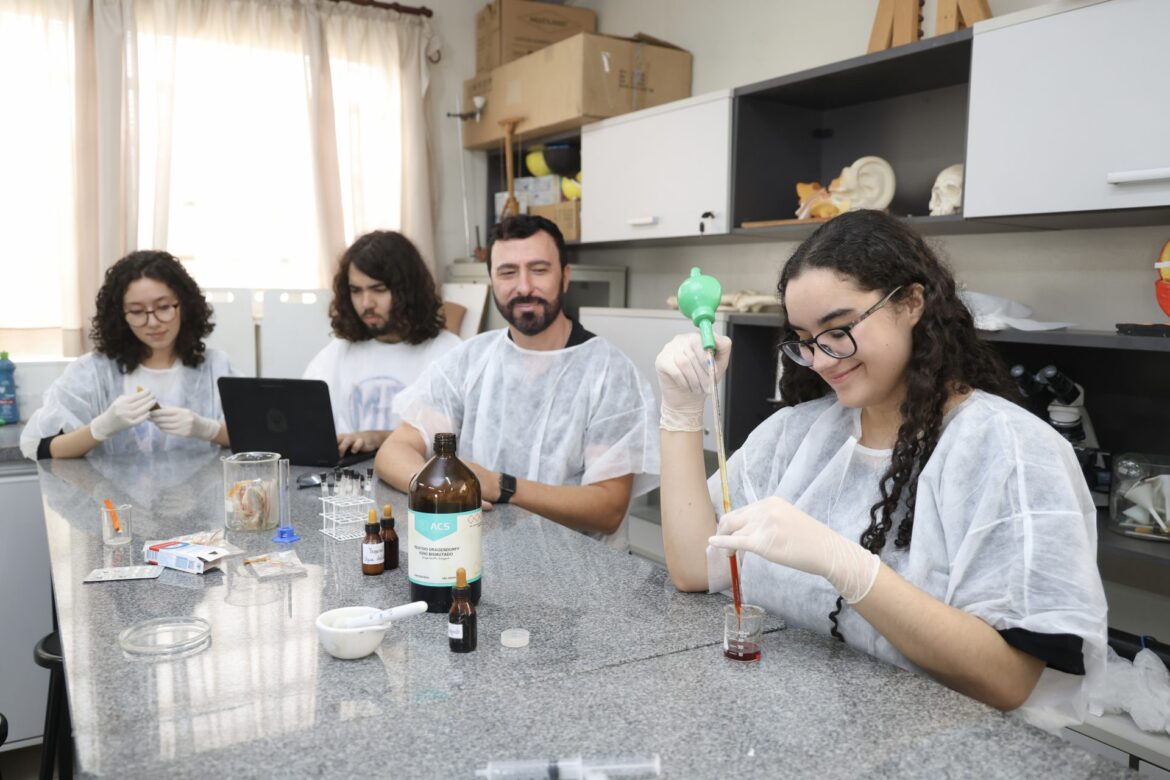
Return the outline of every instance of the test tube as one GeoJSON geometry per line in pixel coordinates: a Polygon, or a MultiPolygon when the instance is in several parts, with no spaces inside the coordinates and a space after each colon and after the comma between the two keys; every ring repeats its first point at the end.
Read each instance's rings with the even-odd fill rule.
{"type": "Polygon", "coordinates": [[[374,474],[372,468],[367,468],[364,486],[364,491],[367,498],[373,498],[374,492],[374,474]]]}
{"type": "Polygon", "coordinates": [[[327,475],[326,471],[319,474],[320,482],[319,488],[320,490],[320,494],[322,497],[326,497],[330,494],[328,492],[327,475]]]}

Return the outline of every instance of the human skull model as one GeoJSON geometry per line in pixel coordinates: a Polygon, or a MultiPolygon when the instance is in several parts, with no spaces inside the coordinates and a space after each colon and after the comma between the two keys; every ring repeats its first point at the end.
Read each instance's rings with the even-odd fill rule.
{"type": "Polygon", "coordinates": [[[929,212],[931,216],[939,216],[956,214],[960,213],[962,202],[962,193],[964,173],[964,167],[962,163],[949,166],[939,173],[932,188],[929,206],[929,212]]]}

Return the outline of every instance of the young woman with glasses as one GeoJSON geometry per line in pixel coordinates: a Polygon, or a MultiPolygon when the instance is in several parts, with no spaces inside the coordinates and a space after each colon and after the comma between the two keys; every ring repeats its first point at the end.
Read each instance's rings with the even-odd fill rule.
{"type": "MultiPolygon", "coordinates": [[[[728,461],[732,511],[716,521],[722,495],[717,474],[707,483],[700,436],[709,372],[697,334],[675,337],[655,363],[662,390],[662,524],[668,569],[679,590],[718,592],[729,587],[728,553],[740,550],[743,598],[785,619],[787,625],[827,633],[886,661],[931,676],[960,692],[1050,729],[1084,718],[1089,680],[1104,673],[1106,606],[1096,563],[1096,511],[1070,446],[1052,428],[1013,402],[1018,396],[994,351],[978,338],[971,315],[958,297],[953,277],[919,236],[898,220],[876,211],[856,211],[832,219],[798,247],[781,274],[778,290],[787,324],[781,346],[783,408],[764,421],[728,461]]],[[[720,337],[716,352],[718,371],[727,366],[732,343],[720,337]]]]}
{"type": "Polygon", "coordinates": [[[216,382],[219,377],[234,375],[225,353],[207,349],[203,339],[212,332],[211,311],[197,284],[173,256],[163,251],[140,251],[130,254],[109,268],[98,294],[91,332],[95,350],[75,360],[45,393],[43,406],[33,414],[21,436],[22,452],[31,459],[80,457],[96,449],[104,453],[154,452],[183,447],[227,446],[228,442],[216,382]]]}

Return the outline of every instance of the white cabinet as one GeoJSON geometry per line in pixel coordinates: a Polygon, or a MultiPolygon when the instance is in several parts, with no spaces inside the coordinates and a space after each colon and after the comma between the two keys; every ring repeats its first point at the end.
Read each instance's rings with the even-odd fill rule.
{"type": "Polygon", "coordinates": [[[41,496],[35,468],[29,461],[19,465],[6,465],[0,472],[0,567],[0,709],[9,721],[9,736],[3,750],[36,744],[42,735],[49,673],[36,665],[33,659],[34,645],[52,630],[49,557],[41,496]]]}
{"type": "MultiPolygon", "coordinates": [[[[697,332],[694,325],[677,310],[597,308],[589,307],[580,309],[580,322],[585,329],[611,342],[630,358],[641,375],[650,383],[657,404],[661,404],[661,392],[657,381],[654,363],[659,352],[675,335],[697,332]]],[[[709,403],[705,409],[703,444],[705,450],[715,451],[717,447],[712,422],[712,411],[709,403]]],[[[727,336],[727,313],[717,312],[713,326],[715,334],[727,336]]],[[[721,383],[719,388],[721,408],[726,408],[726,383],[721,383]]]]}
{"type": "Polygon", "coordinates": [[[1005,26],[977,27],[973,41],[964,216],[981,217],[1170,206],[1170,74],[1165,53],[1170,24],[1170,3],[1165,0],[1114,0],[1005,26]]]}
{"type": "Polygon", "coordinates": [[[581,148],[584,193],[582,199],[582,243],[727,233],[729,196],[731,92],[726,90],[686,99],[587,125],[582,129],[581,148]]]}

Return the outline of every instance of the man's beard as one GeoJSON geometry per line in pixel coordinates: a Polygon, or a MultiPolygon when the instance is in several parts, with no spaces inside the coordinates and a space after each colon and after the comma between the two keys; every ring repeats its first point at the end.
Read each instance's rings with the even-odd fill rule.
{"type": "Polygon", "coordinates": [[[564,292],[560,292],[551,303],[538,296],[517,296],[511,299],[506,305],[502,304],[493,291],[493,299],[498,310],[505,320],[523,334],[527,336],[535,336],[547,329],[556,319],[562,310],[564,292]],[[543,315],[538,309],[518,315],[514,311],[515,307],[523,304],[539,304],[543,309],[543,315]]]}
{"type": "Polygon", "coordinates": [[[373,311],[367,311],[362,313],[361,318],[362,324],[369,336],[376,339],[387,335],[393,332],[394,326],[389,317],[380,324],[372,324],[364,318],[371,314],[377,314],[373,311]]]}

